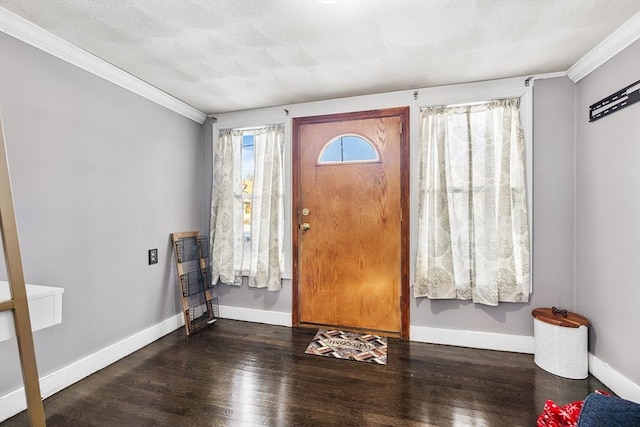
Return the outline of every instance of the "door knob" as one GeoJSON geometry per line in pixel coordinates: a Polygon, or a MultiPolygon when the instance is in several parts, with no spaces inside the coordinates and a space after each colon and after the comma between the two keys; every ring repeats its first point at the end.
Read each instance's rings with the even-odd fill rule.
{"type": "Polygon", "coordinates": [[[300,230],[302,230],[304,232],[308,231],[310,228],[310,224],[305,222],[300,225],[300,230]]]}

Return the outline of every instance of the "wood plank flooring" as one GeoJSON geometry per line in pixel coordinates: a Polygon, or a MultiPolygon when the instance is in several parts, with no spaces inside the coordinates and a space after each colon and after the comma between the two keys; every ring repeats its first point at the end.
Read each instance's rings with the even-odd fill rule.
{"type": "MultiPolygon", "coordinates": [[[[46,399],[45,410],[48,427],[63,426],[83,427],[96,426],[321,426],[325,425],[394,426],[533,426],[547,398],[562,404],[582,399],[594,389],[609,390],[592,376],[584,380],[573,380],[557,377],[537,367],[529,355],[452,347],[389,339],[388,361],[386,366],[308,355],[304,353],[316,330],[274,326],[222,319],[187,339],[181,328],[131,355],[46,399]]],[[[28,420],[26,411],[1,423],[2,427],[25,426],[28,420]]]]}

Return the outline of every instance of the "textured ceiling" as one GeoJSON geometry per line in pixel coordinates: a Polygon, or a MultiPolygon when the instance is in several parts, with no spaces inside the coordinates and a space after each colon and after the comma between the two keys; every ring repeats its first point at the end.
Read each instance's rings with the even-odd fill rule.
{"type": "Polygon", "coordinates": [[[640,0],[324,0],[0,0],[1,6],[208,114],[390,91],[411,89],[566,70],[640,10],[640,0]]]}

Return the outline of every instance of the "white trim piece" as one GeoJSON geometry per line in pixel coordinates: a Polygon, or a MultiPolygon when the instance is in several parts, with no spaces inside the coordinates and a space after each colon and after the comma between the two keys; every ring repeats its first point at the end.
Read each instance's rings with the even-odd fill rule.
{"type": "Polygon", "coordinates": [[[535,340],[533,336],[524,336],[474,331],[462,330],[457,330],[427,327],[415,326],[410,326],[410,340],[412,341],[482,349],[520,353],[533,354],[535,349],[535,340]]]}
{"type": "Polygon", "coordinates": [[[614,369],[607,363],[603,361],[593,354],[589,352],[588,356],[589,364],[589,370],[591,374],[608,387],[621,398],[635,402],[640,404],[640,385],[635,383],[614,369]]]}
{"type": "Polygon", "coordinates": [[[529,81],[529,84],[532,85],[537,80],[556,78],[567,77],[567,72],[565,71],[560,71],[562,72],[558,72],[539,74],[533,75],[529,81]]]}
{"type": "Polygon", "coordinates": [[[590,51],[567,70],[568,77],[575,83],[576,83],[626,48],[634,42],[640,39],[640,13],[638,13],[630,19],[590,51]]]}
{"type": "Polygon", "coordinates": [[[521,97],[532,88],[525,86],[525,81],[529,76],[520,76],[517,77],[486,81],[451,85],[420,89],[418,91],[419,98],[415,103],[421,108],[440,105],[451,105],[484,102],[495,99],[515,97],[521,97]]]}
{"type": "MultiPolygon", "coordinates": [[[[180,313],[132,336],[76,361],[52,373],[40,378],[41,395],[44,399],[96,372],[140,349],[184,325],[183,315],[180,313]]],[[[0,422],[5,420],[27,409],[24,386],[14,391],[0,397],[0,422]]]]}
{"type": "Polygon", "coordinates": [[[292,314],[287,312],[281,312],[257,309],[220,305],[219,308],[220,318],[258,323],[291,327],[292,325],[292,314]]]}
{"type": "Polygon", "coordinates": [[[115,66],[101,59],[5,9],[0,6],[0,31],[80,68],[145,98],[194,121],[202,124],[207,117],[204,113],[115,66]]]}

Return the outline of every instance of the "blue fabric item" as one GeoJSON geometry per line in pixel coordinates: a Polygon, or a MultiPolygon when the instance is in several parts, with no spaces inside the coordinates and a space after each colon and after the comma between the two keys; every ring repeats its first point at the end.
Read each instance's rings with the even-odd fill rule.
{"type": "Polygon", "coordinates": [[[590,393],[585,400],[577,424],[578,427],[640,427],[640,404],[629,401],[616,397],[590,393]]]}

